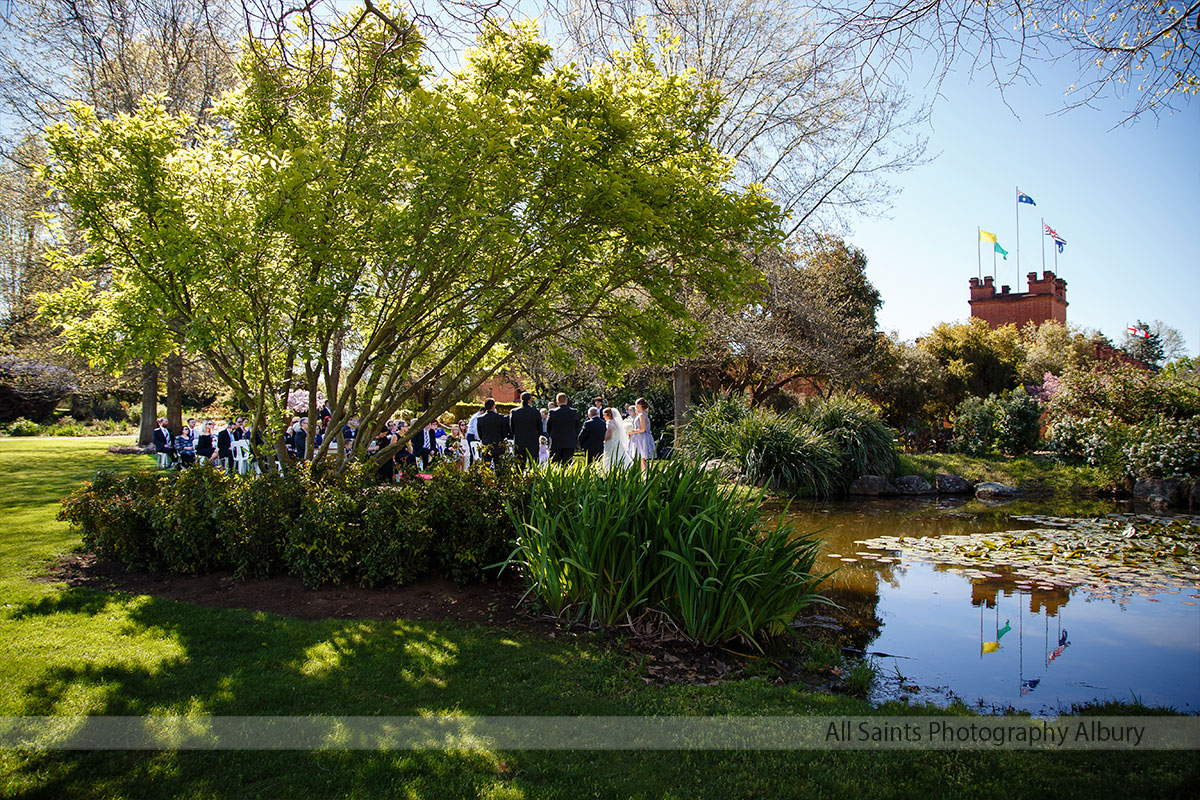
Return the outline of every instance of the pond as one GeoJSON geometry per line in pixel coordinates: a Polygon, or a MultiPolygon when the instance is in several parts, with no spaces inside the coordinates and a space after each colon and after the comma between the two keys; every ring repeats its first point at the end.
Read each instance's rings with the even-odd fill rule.
{"type": "Polygon", "coordinates": [[[787,515],[800,531],[819,531],[825,545],[820,561],[837,572],[829,579],[827,594],[845,609],[833,617],[816,616],[807,623],[825,627],[840,623],[854,648],[873,654],[882,672],[873,700],[900,699],[945,704],[957,699],[983,710],[1019,709],[1049,715],[1092,700],[1136,700],[1192,713],[1200,712],[1200,577],[1193,565],[1200,547],[1193,518],[1154,518],[1105,502],[1041,503],[1018,501],[1002,506],[987,506],[977,500],[867,500],[817,505],[792,504],[787,515]],[[1108,566],[1081,568],[1109,541],[1142,552],[1150,541],[1188,551],[1187,562],[1171,558],[1169,574],[1146,568],[1136,555],[1109,556],[1108,566]],[[1035,556],[1053,547],[1056,556],[1002,564],[1009,541],[1035,556]],[[1178,541],[1153,535],[1171,527],[1185,532],[1178,541]],[[1049,544],[1060,528],[1066,530],[1068,545],[1049,544]]]}

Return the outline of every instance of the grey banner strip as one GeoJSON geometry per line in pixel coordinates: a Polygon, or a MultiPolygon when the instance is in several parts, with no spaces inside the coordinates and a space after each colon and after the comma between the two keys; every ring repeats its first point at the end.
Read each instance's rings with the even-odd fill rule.
{"type": "Polygon", "coordinates": [[[973,750],[1007,749],[1200,750],[1200,717],[1065,717],[1053,719],[934,716],[898,717],[499,717],[436,716],[424,717],[280,716],[161,716],[137,717],[96,716],[0,717],[0,747],[10,749],[55,750],[687,750],[940,749],[973,750]]]}

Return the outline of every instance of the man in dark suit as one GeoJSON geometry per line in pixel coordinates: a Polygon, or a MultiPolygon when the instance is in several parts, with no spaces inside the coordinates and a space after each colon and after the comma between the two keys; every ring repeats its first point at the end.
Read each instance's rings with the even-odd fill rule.
{"type": "Polygon", "coordinates": [[[437,440],[438,424],[436,420],[431,420],[426,426],[413,440],[415,456],[422,460],[426,468],[430,468],[434,462],[440,457],[441,453],[437,440]]]}
{"type": "Polygon", "coordinates": [[[550,440],[551,460],[556,463],[565,464],[569,463],[578,447],[579,413],[570,406],[565,393],[559,393],[556,398],[557,407],[550,411],[545,432],[550,440]]]}
{"type": "Polygon", "coordinates": [[[234,420],[230,418],[217,436],[217,453],[219,461],[227,472],[232,473],[233,464],[232,447],[232,442],[234,439],[234,420]]]}
{"type": "Polygon", "coordinates": [[[521,406],[513,410],[509,416],[509,426],[514,443],[514,453],[522,465],[531,462],[536,464],[538,460],[539,441],[542,434],[542,421],[540,412],[532,404],[532,396],[528,391],[521,394],[521,406]]]}
{"type": "Polygon", "coordinates": [[[158,419],[158,425],[153,432],[153,441],[156,453],[166,455],[165,464],[160,459],[160,465],[167,466],[175,460],[175,450],[173,446],[173,437],[170,432],[165,418],[158,419]]]}
{"type": "Polygon", "coordinates": [[[508,418],[499,414],[495,410],[495,399],[487,398],[484,403],[484,414],[478,419],[477,426],[478,436],[486,458],[494,463],[498,457],[503,444],[503,440],[508,436],[508,418]]]}
{"type": "Polygon", "coordinates": [[[588,464],[594,462],[602,456],[606,429],[606,425],[597,407],[593,406],[588,409],[588,419],[584,423],[578,437],[578,446],[586,452],[588,464]]]}

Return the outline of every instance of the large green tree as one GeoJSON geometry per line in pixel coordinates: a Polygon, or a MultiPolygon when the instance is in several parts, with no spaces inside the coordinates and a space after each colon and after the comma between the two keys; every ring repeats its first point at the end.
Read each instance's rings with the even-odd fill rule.
{"type": "Polygon", "coordinates": [[[430,401],[414,429],[448,408],[527,346],[568,339],[592,362],[614,371],[638,358],[666,360],[693,326],[682,299],[684,285],[715,302],[737,302],[754,277],[740,261],[739,248],[763,246],[777,234],[775,209],[756,188],[729,190],[730,161],[710,145],[705,134],[720,97],[691,76],[664,71],[645,48],[636,48],[582,75],[572,67],[551,68],[549,49],[530,26],[487,29],[459,72],[435,82],[421,62],[419,32],[403,18],[379,13],[344,20],[337,48],[313,44],[301,33],[267,45],[251,43],[241,61],[242,86],[218,105],[212,126],[170,112],[152,98],[132,114],[105,121],[84,105],[46,133],[51,154],[45,175],[74,209],[89,246],[82,254],[59,253],[60,260],[110,263],[112,280],[102,288],[81,281],[45,302],[71,346],[100,361],[171,347],[200,352],[264,426],[284,419],[283,397],[299,384],[309,391],[312,412],[320,383],[345,385],[333,404],[334,429],[356,414],[368,435],[418,397],[430,401]]]}

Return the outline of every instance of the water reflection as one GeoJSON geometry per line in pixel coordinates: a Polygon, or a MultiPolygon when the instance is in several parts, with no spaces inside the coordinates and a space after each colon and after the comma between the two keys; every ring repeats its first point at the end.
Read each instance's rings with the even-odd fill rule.
{"type": "Polygon", "coordinates": [[[851,647],[888,655],[879,659],[886,676],[877,699],[898,696],[942,703],[954,697],[987,708],[1011,707],[1045,713],[1095,699],[1137,700],[1193,712],[1200,709],[1200,587],[1150,592],[1063,586],[998,567],[991,571],[923,562],[894,551],[869,551],[860,542],[880,536],[935,537],[1033,528],[1035,523],[1013,519],[1017,515],[1098,516],[1121,511],[1116,505],[1093,501],[1081,505],[1023,502],[990,508],[974,501],[902,500],[791,507],[786,514],[799,529],[822,532],[826,568],[837,568],[827,593],[845,609],[838,617],[851,647]]]}

